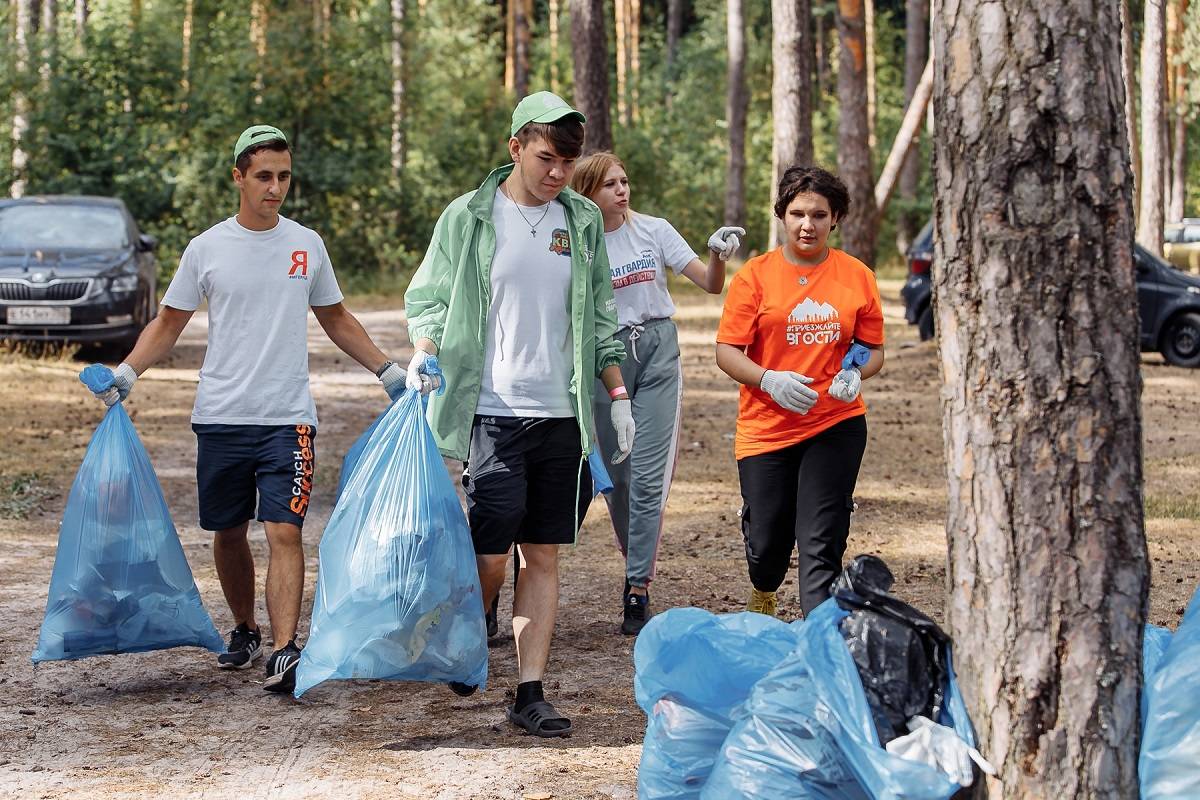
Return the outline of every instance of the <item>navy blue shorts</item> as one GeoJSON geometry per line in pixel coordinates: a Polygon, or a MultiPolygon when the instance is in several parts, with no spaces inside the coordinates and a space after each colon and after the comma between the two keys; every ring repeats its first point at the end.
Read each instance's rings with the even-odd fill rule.
{"type": "Polygon", "coordinates": [[[314,471],[316,429],[309,425],[266,426],[261,425],[192,424],[198,440],[197,475],[200,526],[205,530],[218,531],[233,528],[255,517],[257,498],[257,520],[265,522],[279,522],[302,526],[308,509],[314,471]]]}
{"type": "Polygon", "coordinates": [[[575,418],[483,417],[478,415],[474,418],[469,451],[469,461],[463,474],[470,529],[476,555],[498,555],[507,553],[514,544],[572,544],[591,500],[592,485],[590,471],[582,453],[579,428],[575,418]]]}

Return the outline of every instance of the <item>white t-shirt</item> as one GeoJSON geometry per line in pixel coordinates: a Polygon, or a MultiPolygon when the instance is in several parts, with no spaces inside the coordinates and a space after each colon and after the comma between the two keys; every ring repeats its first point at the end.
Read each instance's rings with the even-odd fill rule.
{"type": "Polygon", "coordinates": [[[190,241],[161,303],[185,311],[197,310],[203,298],[208,300],[208,340],[192,417],[192,423],[259,425],[317,424],[316,410],[309,390],[307,327],[309,306],[335,305],[343,299],[323,241],[317,233],[281,216],[276,227],[263,232],[246,229],[231,216],[190,241]]]}
{"type": "Polygon", "coordinates": [[[668,290],[666,268],[678,274],[698,256],[667,220],[642,214],[636,214],[614,231],[605,233],[605,242],[611,268],[613,288],[618,310],[618,323],[621,328],[643,323],[651,319],[672,317],[676,310],[668,290]]]}
{"type": "Polygon", "coordinates": [[[570,242],[564,207],[555,199],[546,207],[519,207],[502,192],[497,190],[491,215],[496,232],[496,248],[490,271],[491,300],[487,316],[487,337],[477,414],[494,416],[545,417],[575,417],[569,392],[573,355],[570,304],[571,273],[570,242]]]}

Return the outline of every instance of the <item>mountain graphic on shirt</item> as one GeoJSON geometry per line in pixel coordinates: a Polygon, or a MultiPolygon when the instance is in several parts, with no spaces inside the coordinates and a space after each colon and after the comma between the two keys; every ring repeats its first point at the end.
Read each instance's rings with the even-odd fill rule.
{"type": "Polygon", "coordinates": [[[789,322],[814,322],[830,320],[839,316],[837,309],[828,303],[815,301],[810,298],[806,298],[789,313],[789,322]]]}

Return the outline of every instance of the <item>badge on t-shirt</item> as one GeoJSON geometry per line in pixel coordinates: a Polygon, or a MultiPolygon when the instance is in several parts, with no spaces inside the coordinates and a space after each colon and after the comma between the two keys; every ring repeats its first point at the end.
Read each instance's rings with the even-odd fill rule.
{"type": "Polygon", "coordinates": [[[550,251],[560,255],[571,256],[570,239],[567,229],[557,228],[552,231],[551,238],[550,251]]]}
{"type": "Polygon", "coordinates": [[[289,279],[293,279],[308,280],[308,251],[304,250],[297,250],[292,252],[291,257],[291,262],[288,274],[289,279]]]}
{"type": "Polygon", "coordinates": [[[838,310],[831,304],[808,297],[795,306],[788,316],[786,326],[787,341],[789,345],[825,345],[840,341],[841,327],[838,310]]]}

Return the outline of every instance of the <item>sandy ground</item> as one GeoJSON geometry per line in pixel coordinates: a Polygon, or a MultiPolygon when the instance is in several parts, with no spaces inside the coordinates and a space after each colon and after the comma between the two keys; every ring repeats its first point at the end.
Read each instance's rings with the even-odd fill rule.
{"type": "MultiPolygon", "coordinates": [[[[76,379],[79,361],[30,360],[10,355],[0,359],[0,512],[0,607],[0,795],[27,798],[157,796],[221,798],[293,797],[418,798],[633,798],[644,720],[632,697],[632,641],[618,634],[622,567],[602,505],[593,506],[577,548],[564,552],[561,611],[547,683],[551,696],[576,724],[570,739],[545,742],[520,734],[503,720],[516,675],[511,634],[492,647],[489,691],[461,700],[442,686],[367,682],[325,684],[298,701],[263,693],[261,671],[220,672],[207,652],[185,649],[31,666],[66,493],[102,410],[76,379]],[[21,505],[31,506],[27,519],[11,518],[21,505]]],[[[937,617],[941,612],[944,581],[944,482],[935,351],[903,323],[896,282],[884,282],[889,338],[888,367],[868,385],[870,441],[861,476],[850,553],[879,553],[897,574],[899,593],[937,617]]],[[[684,436],[653,595],[655,608],[692,604],[716,611],[738,610],[748,590],[736,514],[740,502],[731,440],[736,406],[735,388],[713,365],[711,343],[721,306],[716,298],[684,293],[678,317],[686,376],[684,436]]],[[[1147,528],[1153,560],[1152,621],[1174,627],[1200,575],[1200,426],[1200,373],[1167,367],[1157,355],[1144,356],[1147,528]]],[[[210,537],[197,527],[193,471],[195,443],[188,421],[204,340],[204,319],[198,314],[171,359],[140,380],[128,405],[158,472],[205,604],[222,632],[231,624],[212,565],[210,537]]],[[[321,417],[316,491],[306,531],[308,562],[306,601],[311,600],[319,535],[328,516],[342,454],[385,403],[375,379],[336,351],[313,322],[310,328],[314,392],[321,417]]],[[[384,349],[400,359],[408,349],[399,312],[364,310],[360,318],[384,349]]],[[[798,615],[794,575],[783,588],[782,615],[798,615]]],[[[265,542],[260,528],[252,536],[261,575],[265,570],[265,542]]]]}

